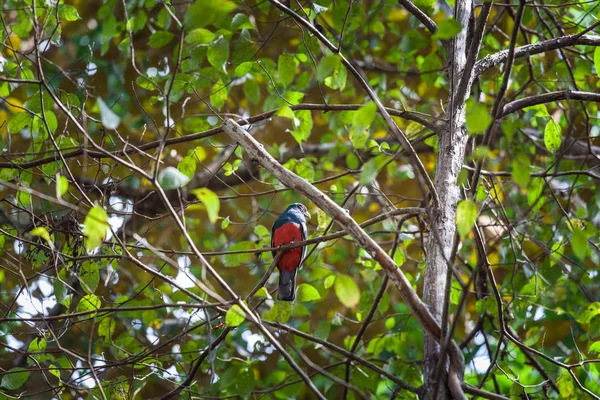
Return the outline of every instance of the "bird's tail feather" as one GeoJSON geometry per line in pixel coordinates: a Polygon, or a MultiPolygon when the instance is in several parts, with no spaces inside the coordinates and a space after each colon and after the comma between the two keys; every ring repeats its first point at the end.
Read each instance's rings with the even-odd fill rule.
{"type": "Polygon", "coordinates": [[[280,271],[279,278],[279,288],[277,298],[278,300],[287,301],[292,301],[295,299],[296,277],[296,270],[290,272],[288,271],[280,271]]]}

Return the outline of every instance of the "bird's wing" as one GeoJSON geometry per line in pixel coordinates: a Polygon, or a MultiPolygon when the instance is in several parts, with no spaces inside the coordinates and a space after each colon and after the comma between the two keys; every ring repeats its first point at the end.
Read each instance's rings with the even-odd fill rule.
{"type": "MultiPolygon", "coordinates": [[[[307,232],[307,228],[306,223],[301,223],[300,225],[302,241],[306,241],[308,237],[307,232]]],[[[301,266],[305,259],[307,250],[307,246],[302,246],[302,256],[301,260],[300,265],[301,266]]]]}

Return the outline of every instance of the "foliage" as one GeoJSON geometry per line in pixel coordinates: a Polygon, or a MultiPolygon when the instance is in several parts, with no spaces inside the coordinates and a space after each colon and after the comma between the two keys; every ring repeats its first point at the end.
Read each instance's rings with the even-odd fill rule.
{"type": "MultiPolygon", "coordinates": [[[[294,188],[287,188],[220,129],[224,118],[235,118],[288,170],[309,181],[340,206],[388,253],[419,295],[427,291],[424,276],[428,241],[444,218],[437,218],[426,183],[364,85],[371,86],[434,179],[437,161],[448,151],[440,137],[448,132],[453,89],[462,82],[449,75],[448,49],[466,28],[471,38],[483,6],[476,2],[473,26],[465,27],[453,16],[454,1],[348,1],[285,2],[333,44],[331,48],[272,1],[210,0],[180,1],[130,0],[4,0],[0,20],[0,184],[3,199],[0,211],[0,386],[7,397],[59,398],[154,398],[175,389],[182,397],[310,398],[309,379],[326,398],[379,398],[417,398],[416,388],[424,384],[424,328],[371,254],[333,222],[343,216],[327,215],[294,188]],[[270,226],[288,204],[303,201],[314,216],[309,222],[309,244],[294,303],[276,301],[277,272],[261,281],[271,263],[270,226]],[[433,33],[401,3],[417,5],[438,29],[433,33]],[[428,206],[425,213],[394,214],[396,209],[428,206]]],[[[443,243],[454,270],[447,293],[452,338],[463,345],[465,384],[512,398],[573,398],[600,393],[600,283],[600,225],[598,96],[600,61],[600,37],[594,35],[600,13],[595,2],[548,0],[524,7],[514,46],[541,45],[559,36],[586,33],[585,39],[562,42],[544,52],[518,54],[507,69],[505,59],[483,64],[463,103],[469,143],[457,182],[435,182],[437,191],[460,193],[460,202],[449,205],[458,243],[443,243]]],[[[493,4],[476,61],[509,49],[518,3],[493,4]]]]}

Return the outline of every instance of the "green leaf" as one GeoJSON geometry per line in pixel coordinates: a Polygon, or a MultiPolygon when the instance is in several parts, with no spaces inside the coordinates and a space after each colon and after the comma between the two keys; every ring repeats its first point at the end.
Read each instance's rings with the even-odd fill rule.
{"type": "Polygon", "coordinates": [[[224,17],[236,8],[236,4],[234,2],[227,0],[203,0],[201,1],[197,1],[190,5],[185,15],[185,26],[193,28],[205,27],[206,26],[222,20],[224,17]]]}
{"type": "Polygon", "coordinates": [[[530,183],[528,187],[527,193],[528,203],[531,207],[538,199],[541,195],[544,187],[544,178],[533,178],[530,183]]]}
{"type": "Polygon", "coordinates": [[[81,19],[76,8],[70,5],[62,4],[60,4],[59,7],[58,11],[59,17],[61,20],[70,21],[75,21],[81,19]]]}
{"type": "Polygon", "coordinates": [[[596,341],[589,346],[588,351],[591,352],[600,353],[600,341],[596,341]]]}
{"type": "Polygon", "coordinates": [[[32,120],[32,116],[26,112],[20,112],[11,116],[8,122],[8,128],[10,133],[18,133],[22,131],[26,127],[31,124],[32,120]]]}
{"type": "Polygon", "coordinates": [[[475,202],[471,199],[467,199],[459,202],[457,207],[456,218],[456,222],[459,235],[464,239],[471,231],[475,224],[478,212],[477,206],[475,202]]]}
{"type": "Polygon", "coordinates": [[[231,25],[232,30],[253,29],[255,29],[255,27],[252,23],[247,15],[242,13],[238,13],[233,17],[231,25]]]}
{"type": "Polygon", "coordinates": [[[210,222],[213,224],[218,220],[218,216],[220,208],[220,201],[218,196],[213,192],[209,189],[205,188],[201,188],[192,191],[192,193],[196,195],[199,200],[203,203],[206,208],[210,222]]]}
{"type": "Polygon", "coordinates": [[[320,295],[316,288],[309,284],[303,283],[298,286],[297,291],[297,297],[298,301],[303,302],[308,302],[322,299],[320,295]]]}
{"type": "Polygon", "coordinates": [[[562,137],[560,125],[550,118],[545,126],[544,133],[544,143],[546,147],[549,151],[554,152],[560,148],[562,141],[562,137]]]}
{"type": "Polygon", "coordinates": [[[109,229],[108,216],[102,206],[97,205],[90,209],[84,221],[84,226],[83,231],[86,236],[85,241],[85,245],[88,250],[91,250],[101,245],[109,229]]]}
{"type": "Polygon", "coordinates": [[[107,317],[102,320],[98,326],[98,335],[105,338],[103,339],[107,341],[111,340],[112,336],[115,331],[116,324],[114,319],[109,317],[107,317]]]}
{"type": "MultiPolygon", "coordinates": [[[[249,252],[250,253],[232,254],[226,254],[224,257],[224,265],[227,267],[238,267],[247,262],[253,257],[253,254],[249,252]]],[[[228,252],[231,252],[243,250],[251,250],[255,248],[254,242],[249,241],[241,241],[228,248],[228,252]]]]}
{"type": "Polygon", "coordinates": [[[96,295],[92,294],[85,295],[79,302],[77,307],[77,311],[80,312],[94,311],[101,307],[101,301],[96,295]]]}
{"type": "Polygon", "coordinates": [[[28,233],[33,236],[37,236],[41,237],[48,243],[51,248],[54,248],[53,243],[50,237],[50,235],[45,227],[41,226],[35,228],[28,233]]]}
{"type": "Polygon", "coordinates": [[[60,370],[53,364],[52,363],[49,367],[49,373],[59,379],[60,379],[60,370]]]}
{"type": "Polygon", "coordinates": [[[187,34],[185,38],[185,42],[189,44],[208,44],[212,42],[216,37],[214,33],[209,30],[202,28],[198,28],[191,31],[187,34]]]}
{"type": "Polygon", "coordinates": [[[271,298],[271,297],[266,288],[263,286],[255,293],[254,297],[258,297],[271,298]]]}
{"type": "Polygon", "coordinates": [[[25,208],[29,208],[31,204],[31,194],[28,192],[23,190],[19,190],[17,193],[16,200],[17,198],[17,204],[25,208]]]}
{"type": "Polygon", "coordinates": [[[243,323],[246,317],[246,314],[238,304],[234,304],[226,313],[226,324],[232,327],[236,327],[243,323]]]}
{"type": "Polygon", "coordinates": [[[149,46],[152,48],[160,48],[165,46],[171,42],[174,38],[174,34],[170,32],[166,31],[156,31],[149,37],[149,46]]]}
{"type": "Polygon", "coordinates": [[[228,216],[225,218],[224,218],[221,224],[221,229],[225,229],[229,226],[230,222],[230,217],[228,216]]]}
{"type": "Polygon", "coordinates": [[[234,74],[236,77],[240,77],[244,76],[249,73],[252,69],[254,64],[253,62],[243,62],[235,68],[234,74]]]}
{"type": "Polygon", "coordinates": [[[588,239],[583,230],[574,230],[571,240],[571,245],[574,253],[576,257],[582,261],[585,260],[589,246],[588,239]]]}
{"type": "Polygon", "coordinates": [[[600,75],[600,47],[596,47],[594,53],[594,64],[596,69],[596,73],[599,77],[600,75]]]}
{"type": "Polygon", "coordinates": [[[443,19],[438,25],[436,33],[432,36],[437,39],[446,40],[450,39],[454,37],[461,32],[462,28],[461,24],[453,18],[443,19]]]}
{"type": "Polygon", "coordinates": [[[222,70],[226,73],[226,63],[229,57],[229,43],[224,37],[220,37],[218,40],[208,47],[207,56],[209,63],[217,69],[222,70]]]}
{"type": "Polygon", "coordinates": [[[571,398],[575,393],[575,389],[572,377],[570,376],[569,372],[565,371],[566,370],[561,370],[560,376],[557,380],[557,383],[561,397],[561,398],[566,399],[571,398]]]}
{"type": "Polygon", "coordinates": [[[287,87],[294,79],[296,73],[298,62],[292,55],[286,54],[281,54],[278,59],[278,72],[279,80],[284,87],[287,87]]]}
{"type": "Polygon", "coordinates": [[[247,79],[244,83],[243,88],[244,94],[246,98],[250,103],[255,105],[259,103],[260,99],[260,86],[255,80],[251,79],[247,79]]]}
{"type": "Polygon", "coordinates": [[[319,81],[323,81],[332,74],[334,70],[337,66],[341,64],[341,58],[337,55],[329,55],[322,58],[317,67],[317,78],[319,81]]]}
{"type": "Polygon", "coordinates": [[[114,130],[119,126],[120,122],[120,117],[109,108],[102,98],[98,97],[97,99],[99,110],[100,108],[101,119],[103,126],[107,129],[114,130]]]}
{"type": "Polygon", "coordinates": [[[343,305],[349,308],[352,308],[359,304],[360,298],[360,290],[353,278],[347,275],[342,274],[338,274],[335,279],[334,286],[334,290],[338,298],[343,305]]]}
{"type": "Polygon", "coordinates": [[[29,378],[30,372],[21,367],[17,367],[9,370],[5,372],[0,385],[4,388],[8,390],[13,390],[17,389],[23,385],[29,378]]]}
{"type": "Polygon", "coordinates": [[[64,176],[60,175],[62,176],[58,176],[56,184],[56,196],[57,198],[61,198],[65,193],[67,193],[69,185],[68,179],[64,176]]]}
{"type": "Polygon", "coordinates": [[[158,179],[159,183],[163,189],[168,190],[179,188],[185,186],[190,181],[190,177],[180,171],[176,168],[170,166],[163,169],[159,174],[158,179]]]}
{"type": "Polygon", "coordinates": [[[291,133],[298,143],[300,144],[305,141],[309,138],[312,131],[313,124],[312,115],[310,110],[301,110],[295,112],[296,119],[295,124],[295,129],[292,130],[291,133]]]}
{"type": "Polygon", "coordinates": [[[364,164],[360,176],[360,184],[365,185],[371,183],[376,180],[378,174],[383,166],[387,161],[387,156],[383,155],[379,155],[379,156],[372,158],[364,164]]]}
{"type": "MultiPolygon", "coordinates": [[[[210,96],[210,100],[214,107],[218,109],[222,108],[226,101],[228,96],[227,87],[220,79],[212,88],[212,91],[210,96]]],[[[250,81],[245,81],[248,82],[250,81]]]]}
{"type": "Polygon", "coordinates": [[[194,175],[196,171],[197,165],[196,160],[194,155],[190,155],[183,157],[181,161],[178,164],[177,169],[189,178],[191,179],[194,175]]]}
{"type": "Polygon", "coordinates": [[[42,352],[46,349],[47,345],[47,343],[46,339],[37,337],[31,341],[28,348],[28,352],[32,352],[33,353],[38,352],[42,352]]]}
{"type": "Polygon", "coordinates": [[[467,101],[466,106],[466,127],[469,134],[474,134],[483,133],[488,127],[492,123],[492,118],[489,114],[487,107],[485,105],[478,102],[472,98],[467,101]]]}
{"type": "Polygon", "coordinates": [[[99,285],[100,277],[98,268],[97,264],[92,262],[86,261],[81,266],[79,270],[79,278],[85,291],[89,293],[94,293],[99,285]]]}
{"type": "Polygon", "coordinates": [[[324,288],[327,289],[328,289],[333,286],[334,282],[335,282],[336,276],[334,275],[330,275],[325,279],[324,284],[324,288]]]}
{"type": "Polygon", "coordinates": [[[527,154],[518,151],[511,164],[512,168],[511,175],[517,184],[523,188],[527,188],[529,183],[531,173],[530,171],[531,167],[531,163],[529,158],[527,154]]]}

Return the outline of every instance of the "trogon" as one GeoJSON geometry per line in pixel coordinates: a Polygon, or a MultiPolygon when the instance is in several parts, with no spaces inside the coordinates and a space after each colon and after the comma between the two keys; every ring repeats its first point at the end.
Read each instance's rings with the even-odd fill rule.
{"type": "MultiPolygon", "coordinates": [[[[286,210],[276,219],[271,231],[271,245],[274,249],[280,246],[307,240],[307,233],[306,218],[311,218],[306,206],[300,203],[295,203],[288,206],[286,210]]],[[[277,299],[285,301],[293,301],[295,298],[296,276],[297,271],[302,264],[306,255],[306,246],[303,246],[287,250],[280,259],[277,265],[279,272],[279,286],[277,299]]],[[[276,251],[272,251],[273,257],[275,257],[276,251]]]]}

